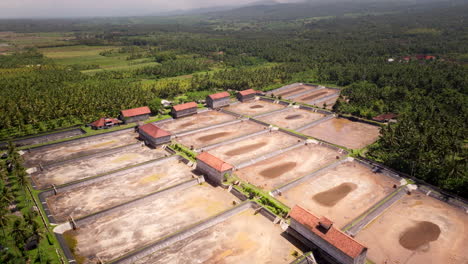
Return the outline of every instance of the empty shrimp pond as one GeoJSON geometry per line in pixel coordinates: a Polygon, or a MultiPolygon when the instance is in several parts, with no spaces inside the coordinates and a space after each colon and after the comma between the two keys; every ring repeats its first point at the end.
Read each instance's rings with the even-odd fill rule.
{"type": "Polygon", "coordinates": [[[272,94],[275,96],[280,96],[284,98],[287,98],[293,96],[297,96],[297,95],[305,93],[309,91],[311,92],[314,90],[318,89],[318,86],[316,85],[299,84],[286,89],[279,89],[268,92],[268,94],[272,94]]]}
{"type": "Polygon", "coordinates": [[[285,110],[267,115],[262,115],[261,117],[255,118],[267,123],[288,129],[295,129],[311,123],[326,116],[320,113],[315,112],[297,108],[289,107],[285,110]]]}
{"type": "Polygon", "coordinates": [[[165,120],[154,123],[159,127],[172,133],[178,133],[197,129],[214,125],[219,124],[237,119],[235,116],[217,111],[212,110],[208,110],[200,113],[172,120],[165,120]]]}
{"type": "Polygon", "coordinates": [[[236,175],[250,183],[267,190],[271,190],[279,187],[295,179],[306,175],[328,164],[335,162],[344,155],[326,146],[315,144],[307,144],[283,153],[279,155],[259,162],[255,164],[241,169],[235,172],[236,175]]]}
{"type": "Polygon", "coordinates": [[[245,102],[241,103],[241,102],[233,104],[229,106],[224,108],[225,109],[232,112],[243,115],[248,116],[253,116],[285,108],[285,106],[280,104],[274,103],[268,101],[260,100],[252,100],[245,102]]]}
{"type": "Polygon", "coordinates": [[[375,263],[398,263],[415,264],[438,263],[468,263],[468,215],[464,210],[457,208],[428,196],[418,191],[415,191],[399,200],[371,223],[357,234],[356,239],[360,242],[370,246],[367,257],[375,263]]]}
{"type": "Polygon", "coordinates": [[[290,207],[292,207],[297,204],[319,216],[324,216],[330,219],[340,228],[358,216],[366,210],[394,191],[393,186],[399,184],[397,181],[381,173],[375,173],[367,167],[355,161],[346,161],[333,168],[322,171],[308,180],[282,192],[278,199],[290,207]]]}
{"type": "Polygon", "coordinates": [[[335,89],[325,88],[321,89],[319,89],[311,91],[311,92],[295,98],[291,99],[291,100],[303,103],[307,103],[310,104],[325,97],[334,95],[338,95],[340,91],[335,89]]]}
{"type": "Polygon", "coordinates": [[[254,209],[248,209],[229,218],[223,222],[195,234],[134,262],[136,264],[177,263],[220,263],[227,264],[250,263],[291,263],[295,258],[292,253],[296,252],[300,253],[300,250],[293,245],[288,239],[288,235],[284,235],[283,230],[260,214],[255,214],[254,209]]]}
{"type": "Polygon", "coordinates": [[[76,221],[77,229],[66,231],[63,235],[67,241],[76,241],[69,245],[79,263],[95,263],[101,261],[108,262],[163,238],[167,236],[233,207],[233,201],[239,201],[223,188],[215,188],[205,183],[201,185],[194,185],[184,189],[174,188],[144,199],[119,207],[114,208],[109,211],[76,221]]]}
{"type": "Polygon", "coordinates": [[[129,169],[121,171],[71,186],[64,187],[63,190],[58,188],[58,194],[46,197],[46,201],[49,209],[56,222],[62,222],[67,220],[71,215],[75,219],[113,207],[178,184],[192,179],[192,169],[180,160],[178,156],[173,156],[168,158],[159,160],[129,169]]]}
{"type": "Polygon", "coordinates": [[[263,134],[252,136],[237,142],[222,145],[206,150],[211,154],[219,158],[224,161],[236,166],[244,162],[252,161],[251,160],[284,148],[297,144],[302,141],[302,139],[279,131],[266,131],[263,134]]]}
{"type": "Polygon", "coordinates": [[[41,189],[51,187],[52,184],[57,186],[91,177],[100,175],[148,161],[169,155],[169,153],[162,149],[151,149],[138,143],[121,149],[117,151],[110,151],[96,157],[92,156],[77,160],[73,160],[69,162],[48,167],[41,171],[31,174],[32,179],[37,188],[41,189]]]}
{"type": "Polygon", "coordinates": [[[215,144],[246,135],[254,133],[267,129],[266,127],[252,121],[246,120],[239,120],[239,122],[215,128],[211,128],[206,130],[193,133],[179,137],[175,140],[187,146],[197,149],[210,145],[215,144]]]}
{"type": "Polygon", "coordinates": [[[126,130],[122,131],[107,133],[101,135],[88,137],[76,140],[46,146],[33,149],[23,155],[26,167],[32,167],[41,164],[43,165],[61,161],[74,158],[101,152],[114,148],[138,142],[137,141],[138,135],[132,130],[126,130]]]}
{"type": "Polygon", "coordinates": [[[360,149],[376,141],[379,136],[380,126],[372,125],[366,123],[354,121],[344,118],[333,118],[301,131],[301,133],[310,136],[335,144],[352,149],[360,149]]]}

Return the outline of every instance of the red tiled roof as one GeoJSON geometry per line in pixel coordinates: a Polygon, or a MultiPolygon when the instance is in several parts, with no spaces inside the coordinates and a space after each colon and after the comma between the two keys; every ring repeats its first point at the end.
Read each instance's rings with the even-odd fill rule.
{"type": "Polygon", "coordinates": [[[144,132],[150,136],[154,138],[158,138],[167,136],[171,135],[170,133],[166,131],[151,123],[150,123],[139,127],[139,130],[144,132]]]}
{"type": "Polygon", "coordinates": [[[218,93],[209,95],[209,97],[213,100],[229,97],[231,95],[227,92],[222,92],[218,93]]]}
{"type": "Polygon", "coordinates": [[[197,106],[198,105],[194,102],[188,102],[190,103],[186,103],[173,106],[173,108],[175,111],[179,111],[184,110],[191,108],[196,108],[197,106]]]}
{"type": "Polygon", "coordinates": [[[252,94],[256,94],[258,92],[252,89],[248,89],[246,90],[240,91],[239,94],[242,94],[240,95],[244,96],[252,94]]]}
{"type": "Polygon", "coordinates": [[[112,122],[114,124],[118,124],[122,122],[122,121],[119,120],[114,118],[101,118],[95,121],[90,124],[92,126],[98,127],[102,127],[106,125],[104,124],[107,122],[112,122]]]}
{"type": "Polygon", "coordinates": [[[151,112],[149,108],[150,107],[145,106],[143,107],[135,108],[131,109],[123,110],[121,112],[124,117],[131,117],[141,115],[150,114],[151,112]]]}
{"type": "Polygon", "coordinates": [[[372,119],[376,121],[383,121],[396,118],[397,116],[397,114],[391,113],[385,113],[387,114],[383,114],[373,117],[372,119]]]}
{"type": "Polygon", "coordinates": [[[196,158],[201,161],[220,172],[223,172],[229,170],[233,168],[233,166],[216,157],[212,155],[207,152],[203,152],[196,157],[196,158]]]}
{"type": "Polygon", "coordinates": [[[294,219],[298,222],[307,227],[311,232],[320,237],[327,242],[332,245],[336,248],[354,259],[360,255],[362,251],[367,248],[349,236],[332,226],[327,232],[324,232],[319,229],[320,225],[319,226],[320,219],[301,207],[297,205],[290,211],[290,217],[294,219]]]}

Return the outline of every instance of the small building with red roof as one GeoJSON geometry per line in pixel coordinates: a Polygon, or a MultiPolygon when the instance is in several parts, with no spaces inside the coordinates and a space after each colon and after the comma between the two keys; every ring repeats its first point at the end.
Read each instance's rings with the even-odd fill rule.
{"type": "Polygon", "coordinates": [[[219,92],[221,93],[212,94],[207,96],[206,99],[207,106],[214,109],[217,108],[223,107],[224,106],[228,106],[230,102],[230,94],[227,92],[219,92]]]}
{"type": "Polygon", "coordinates": [[[384,123],[393,121],[393,122],[397,121],[395,119],[397,118],[397,114],[393,113],[384,113],[386,114],[382,114],[374,117],[371,119],[378,122],[380,122],[384,123]]]}
{"type": "Polygon", "coordinates": [[[151,110],[146,106],[142,107],[141,107],[130,109],[122,110],[120,114],[120,119],[126,123],[136,122],[148,119],[151,112],[151,110]]]}
{"type": "Polygon", "coordinates": [[[174,118],[178,118],[195,114],[197,114],[197,104],[194,102],[188,102],[190,103],[186,103],[173,106],[171,110],[171,114],[173,117],[174,118]]]}
{"type": "Polygon", "coordinates": [[[105,129],[113,127],[117,125],[119,125],[123,122],[121,120],[114,118],[101,118],[97,120],[89,124],[89,125],[91,128],[96,130],[101,129],[105,129]]]}
{"type": "Polygon", "coordinates": [[[231,164],[227,163],[220,159],[212,155],[207,152],[202,152],[196,157],[197,161],[197,165],[196,170],[200,172],[205,175],[209,179],[206,179],[216,184],[220,184],[223,182],[225,174],[232,175],[233,166],[231,164]]]}
{"type": "Polygon", "coordinates": [[[254,99],[258,92],[252,89],[246,89],[248,90],[244,90],[237,93],[237,99],[242,102],[247,101],[253,99],[254,99]]]}
{"type": "Polygon", "coordinates": [[[344,264],[364,264],[366,260],[367,248],[354,239],[333,226],[333,222],[324,216],[320,218],[314,215],[300,206],[296,205],[290,212],[291,219],[289,233],[313,249],[318,248],[326,253],[328,256],[333,258],[336,262],[344,264]]]}
{"type": "Polygon", "coordinates": [[[139,138],[145,142],[145,144],[152,147],[156,147],[163,144],[169,143],[171,140],[171,134],[152,123],[151,123],[140,126],[138,129],[139,137],[139,138]]]}

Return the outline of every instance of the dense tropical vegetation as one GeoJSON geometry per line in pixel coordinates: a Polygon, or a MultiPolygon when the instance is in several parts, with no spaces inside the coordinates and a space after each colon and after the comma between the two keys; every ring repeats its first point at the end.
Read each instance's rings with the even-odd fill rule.
{"type": "Polygon", "coordinates": [[[72,38],[66,42],[52,42],[48,47],[72,48],[79,45],[92,49],[106,46],[95,56],[96,60],[78,59],[73,61],[48,58],[45,47],[36,45],[37,49],[23,49],[19,46],[14,53],[0,57],[0,139],[11,138],[89,122],[101,116],[115,116],[120,109],[150,104],[154,110],[162,106],[157,103],[161,98],[180,101],[197,100],[216,90],[269,89],[295,81],[319,83],[343,87],[342,96],[333,109],[338,112],[366,118],[389,112],[398,113],[398,123],[384,127],[380,141],[369,148],[366,156],[464,197],[468,197],[467,152],[467,99],[468,75],[467,16],[468,5],[462,1],[454,1],[452,5],[436,4],[403,6],[398,8],[382,3],[359,7],[367,11],[361,12],[351,4],[316,7],[287,5],[276,7],[263,7],[270,12],[260,14],[254,8],[242,11],[223,12],[202,17],[115,19],[110,24],[108,20],[46,20],[35,23],[27,21],[5,21],[0,28],[33,34],[39,32],[58,32],[72,38]],[[417,54],[434,55],[435,60],[415,59],[417,54]],[[118,64],[114,70],[100,61],[118,64]],[[403,60],[407,55],[412,57],[411,61],[403,60]]]}
{"type": "Polygon", "coordinates": [[[0,228],[2,229],[0,235],[0,263],[60,263],[54,235],[47,229],[47,224],[43,218],[39,215],[39,210],[33,201],[34,196],[27,183],[27,175],[25,169],[22,165],[22,160],[13,144],[10,144],[7,152],[8,158],[0,161],[0,228]]]}

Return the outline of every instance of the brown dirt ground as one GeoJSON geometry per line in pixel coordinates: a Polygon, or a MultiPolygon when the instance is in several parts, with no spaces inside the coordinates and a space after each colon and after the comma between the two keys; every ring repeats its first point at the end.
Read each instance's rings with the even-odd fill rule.
{"type": "Polygon", "coordinates": [[[360,122],[354,122],[344,118],[333,118],[335,119],[328,120],[305,130],[301,131],[301,133],[332,143],[353,149],[360,149],[378,140],[380,128],[379,127],[360,122]]]}
{"type": "Polygon", "coordinates": [[[135,199],[191,179],[191,168],[186,165],[182,162],[175,159],[171,159],[152,166],[134,170],[124,175],[113,177],[87,185],[78,187],[48,198],[46,200],[54,218],[58,222],[66,221],[70,215],[77,219],[135,199]]]}
{"type": "Polygon", "coordinates": [[[114,148],[138,142],[137,138],[138,134],[133,131],[124,132],[116,134],[112,133],[99,136],[95,136],[90,138],[85,138],[65,143],[54,145],[36,150],[33,150],[29,153],[24,154],[23,157],[25,160],[25,166],[29,167],[36,166],[40,164],[44,164],[61,161],[77,157],[94,154],[114,148]]]}
{"type": "Polygon", "coordinates": [[[332,169],[322,172],[313,178],[284,192],[278,199],[290,207],[298,204],[318,216],[325,216],[333,221],[337,226],[341,228],[394,190],[393,185],[398,183],[397,181],[378,173],[374,173],[368,168],[356,162],[345,162],[332,169]]]}
{"type": "Polygon", "coordinates": [[[280,109],[285,108],[285,106],[278,104],[273,103],[260,100],[251,100],[246,102],[234,104],[223,109],[225,109],[232,112],[248,116],[253,116],[268,112],[269,112],[280,109]]]}
{"type": "Polygon", "coordinates": [[[393,205],[386,211],[357,234],[356,239],[369,247],[367,257],[376,263],[391,263],[420,264],[433,263],[456,264],[468,264],[468,215],[461,210],[418,192],[414,192],[404,197],[393,205]]]}
{"type": "Polygon", "coordinates": [[[87,158],[82,160],[69,162],[65,164],[53,167],[31,175],[33,180],[39,189],[47,188],[54,184],[58,186],[67,183],[110,172],[116,170],[120,169],[169,155],[167,152],[161,149],[149,149],[151,148],[137,146],[133,148],[109,155],[98,157],[87,158]]]}
{"type": "Polygon", "coordinates": [[[290,146],[298,142],[300,139],[282,132],[274,131],[248,138],[233,144],[224,145],[208,150],[209,153],[233,165],[237,165],[244,161],[246,161],[269,153],[276,150],[290,146]]]}
{"type": "Polygon", "coordinates": [[[293,99],[295,101],[303,103],[309,103],[315,100],[328,96],[332,94],[338,93],[339,91],[332,89],[325,88],[320,90],[309,93],[293,99]]]}
{"type": "Polygon", "coordinates": [[[297,248],[281,235],[282,231],[279,225],[275,225],[260,214],[254,215],[254,210],[247,210],[217,225],[196,234],[189,238],[178,242],[139,260],[134,264],[171,263],[176,264],[195,263],[216,264],[261,263],[268,263],[272,264],[281,263],[290,263],[296,258],[292,256],[293,251],[301,252],[297,248]]]}
{"type": "Polygon", "coordinates": [[[324,107],[326,103],[326,109],[330,109],[331,110],[338,99],[340,97],[336,96],[338,97],[334,97],[325,101],[314,104],[316,106],[321,108],[325,108],[324,107]]]}
{"type": "Polygon", "coordinates": [[[272,91],[271,93],[272,93],[276,96],[280,96],[285,97],[292,96],[296,94],[304,92],[308,90],[312,90],[317,88],[318,86],[300,85],[301,86],[296,86],[292,88],[287,89],[276,92],[272,91]]]}
{"type": "Polygon", "coordinates": [[[204,184],[194,186],[185,190],[172,192],[124,211],[118,211],[95,220],[75,231],[68,231],[64,234],[74,237],[77,241],[77,245],[75,249],[76,254],[85,258],[84,263],[96,263],[96,254],[102,261],[107,262],[180,230],[215,215],[232,207],[233,201],[237,199],[225,190],[204,184]]]}
{"type": "Polygon", "coordinates": [[[182,144],[189,147],[192,146],[196,149],[206,146],[219,143],[228,140],[260,131],[266,129],[265,127],[261,125],[251,121],[246,120],[239,123],[224,126],[204,131],[191,134],[178,138],[177,137],[177,141],[182,144]]]}
{"type": "Polygon", "coordinates": [[[222,123],[230,121],[236,119],[233,115],[231,115],[216,111],[206,111],[201,113],[185,117],[180,118],[164,123],[157,125],[161,128],[171,132],[171,133],[175,133],[192,130],[222,123]]]}
{"type": "Polygon", "coordinates": [[[295,129],[301,127],[314,121],[324,117],[326,115],[322,114],[313,112],[302,109],[291,108],[287,110],[279,113],[269,115],[258,118],[260,120],[264,122],[288,129],[295,129]]]}
{"type": "Polygon", "coordinates": [[[247,167],[235,172],[236,175],[250,183],[267,190],[273,190],[295,179],[306,175],[328,164],[337,161],[336,157],[342,157],[343,155],[332,149],[315,144],[308,144],[284,153],[276,157],[268,159],[247,167]]]}

